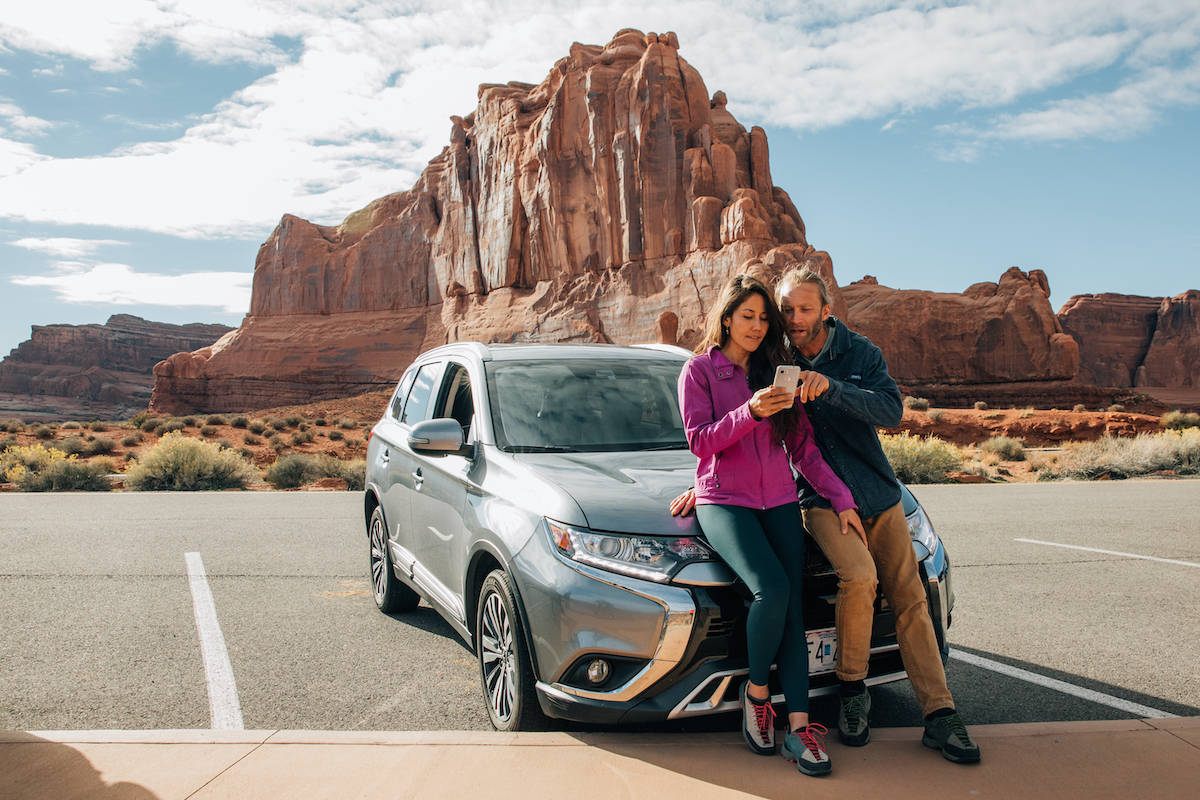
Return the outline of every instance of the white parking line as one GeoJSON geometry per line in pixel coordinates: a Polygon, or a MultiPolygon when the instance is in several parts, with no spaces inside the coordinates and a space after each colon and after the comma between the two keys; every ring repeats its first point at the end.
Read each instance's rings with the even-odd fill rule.
{"type": "Polygon", "coordinates": [[[225,642],[217,618],[214,602],[200,554],[193,552],[185,554],[196,623],[198,629],[209,697],[211,726],[212,730],[245,730],[235,681],[225,642]]]}
{"type": "Polygon", "coordinates": [[[1200,567],[1199,563],[1121,552],[1057,543],[1022,538],[1018,538],[1014,541],[1044,545],[1126,557],[1131,558],[1149,560],[1193,567],[1200,567]]]}
{"type": "Polygon", "coordinates": [[[1097,703],[1105,705],[1134,714],[1141,718],[1173,718],[1177,715],[1075,685],[968,653],[952,649],[949,654],[951,658],[976,666],[1097,703]]]}

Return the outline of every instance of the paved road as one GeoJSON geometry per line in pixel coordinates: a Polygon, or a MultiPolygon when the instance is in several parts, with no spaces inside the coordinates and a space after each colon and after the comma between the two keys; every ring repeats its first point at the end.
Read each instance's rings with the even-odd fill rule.
{"type": "MultiPolygon", "coordinates": [[[[210,725],[208,696],[184,553],[201,553],[236,682],[245,728],[424,730],[487,728],[472,655],[430,609],[390,618],[376,612],[367,587],[359,495],[337,493],[120,494],[0,495],[0,729],[204,728],[210,725]]],[[[958,609],[950,635],[955,649],[1177,715],[1200,713],[1200,567],[1017,542],[1025,538],[1200,564],[1200,480],[1053,485],[918,487],[917,492],[953,556],[958,609]]],[[[1129,718],[1138,715],[954,660],[950,668],[951,688],[970,723],[1129,718]]],[[[877,688],[873,723],[878,727],[917,724],[916,702],[906,683],[877,688]]],[[[737,724],[727,716],[662,726],[666,729],[725,729],[737,724]]],[[[813,713],[828,723],[837,715],[830,700],[818,700],[813,713]]]]}

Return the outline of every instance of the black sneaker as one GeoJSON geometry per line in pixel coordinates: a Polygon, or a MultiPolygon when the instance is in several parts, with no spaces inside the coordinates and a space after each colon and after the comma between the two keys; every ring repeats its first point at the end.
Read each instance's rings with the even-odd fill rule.
{"type": "Polygon", "coordinates": [[[871,708],[871,700],[868,691],[864,689],[862,693],[849,696],[841,696],[838,723],[838,731],[839,739],[844,745],[856,747],[866,745],[870,738],[870,730],[868,720],[868,715],[871,708]]]}
{"type": "Polygon", "coordinates": [[[740,696],[743,714],[742,732],[748,745],[755,754],[769,756],[775,754],[775,732],[774,725],[776,713],[769,699],[762,703],[755,702],[747,694],[748,681],[743,683],[740,689],[740,696]]]}
{"type": "Polygon", "coordinates": [[[831,762],[824,748],[823,735],[829,731],[820,723],[811,723],[804,728],[794,732],[786,733],[781,751],[785,759],[796,764],[801,773],[812,776],[826,775],[831,772],[831,762]]]}
{"type": "Polygon", "coordinates": [[[980,748],[970,737],[958,712],[954,711],[950,714],[926,720],[922,743],[931,748],[941,750],[945,759],[956,763],[971,763],[980,761],[980,748]]]}

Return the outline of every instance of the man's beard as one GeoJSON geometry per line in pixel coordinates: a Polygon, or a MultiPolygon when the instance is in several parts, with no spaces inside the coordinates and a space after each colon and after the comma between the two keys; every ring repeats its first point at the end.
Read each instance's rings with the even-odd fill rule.
{"type": "Polygon", "coordinates": [[[791,342],[793,349],[799,350],[813,342],[819,334],[821,328],[815,327],[802,334],[789,332],[789,341],[791,342]],[[804,337],[798,340],[796,337],[802,335],[804,337]]]}

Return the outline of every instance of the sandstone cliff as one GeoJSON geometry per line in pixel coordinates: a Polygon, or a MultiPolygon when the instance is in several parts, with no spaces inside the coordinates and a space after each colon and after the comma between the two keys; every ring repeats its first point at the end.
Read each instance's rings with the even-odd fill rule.
{"type": "Polygon", "coordinates": [[[1072,337],[1064,333],[1049,304],[1049,285],[1044,273],[1036,269],[1027,274],[1014,266],[1003,274],[998,283],[976,283],[961,294],[889,289],[869,279],[842,288],[849,309],[851,326],[881,347],[894,379],[903,384],[981,384],[1072,379],[1079,370],[1079,350],[1072,337]]]}
{"type": "Polygon", "coordinates": [[[243,326],[206,349],[174,355],[157,366],[152,409],[165,412],[249,408],[341,396],[390,385],[418,352],[449,341],[668,341],[695,344],[708,304],[731,273],[750,270],[768,277],[793,262],[810,264],[833,282],[837,310],[845,314],[828,255],[808,245],[802,219],[787,193],[772,182],[766,136],[759,127],[748,131],[728,112],[722,92],[710,96],[701,76],[679,55],[676,35],[623,30],[605,47],[575,44],[541,84],[481,85],[475,112],[453,120],[449,146],[432,161],[412,189],[376,200],[335,227],[324,227],[287,215],[257,255],[251,310],[243,326]]]}
{"type": "Polygon", "coordinates": [[[127,411],[144,409],[150,397],[153,384],[152,368],[159,361],[182,349],[192,349],[209,344],[231,330],[228,326],[201,324],[180,325],[152,322],[131,315],[112,315],[104,325],[61,325],[33,326],[31,338],[14,349],[0,364],[0,408],[14,416],[25,406],[35,407],[39,415],[80,416],[83,402],[89,404],[89,417],[107,414],[117,416],[127,411]]]}
{"type": "Polygon", "coordinates": [[[1064,331],[1071,334],[1080,344],[1080,382],[1101,386],[1132,386],[1150,388],[1200,389],[1200,291],[1191,290],[1170,298],[1106,294],[1074,296],[1062,307],[1057,315],[1064,331]]]}

